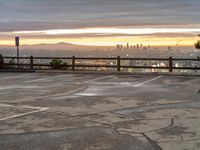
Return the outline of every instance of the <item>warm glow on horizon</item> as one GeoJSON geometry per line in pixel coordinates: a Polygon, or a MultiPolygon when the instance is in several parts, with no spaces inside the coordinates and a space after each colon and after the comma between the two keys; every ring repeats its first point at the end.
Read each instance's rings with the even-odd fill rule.
{"type": "MultiPolygon", "coordinates": [[[[198,39],[198,37],[190,38],[192,37],[166,37],[168,38],[162,37],[163,38],[155,37],[93,37],[91,38],[61,38],[45,39],[25,38],[21,38],[20,44],[23,45],[28,44],[26,45],[43,44],[54,44],[58,43],[63,42],[81,45],[96,46],[114,46],[117,44],[121,44],[126,45],[126,43],[128,43],[132,45],[140,44],[154,46],[193,46],[194,44],[198,39]]],[[[0,40],[0,45],[7,45],[14,46],[14,39],[10,39],[6,40],[0,40]]]]}
{"type": "Polygon", "coordinates": [[[95,46],[114,46],[117,44],[124,44],[128,43],[132,45],[140,44],[152,46],[193,46],[198,39],[196,35],[200,32],[200,28],[84,28],[80,29],[69,29],[49,30],[27,31],[4,32],[3,34],[10,37],[5,40],[0,40],[0,45],[14,45],[13,37],[17,36],[16,35],[21,37],[21,42],[20,40],[21,45],[27,44],[25,45],[44,44],[54,44],[62,42],[82,45],[95,46]],[[160,34],[160,36],[156,36],[160,34]]]}

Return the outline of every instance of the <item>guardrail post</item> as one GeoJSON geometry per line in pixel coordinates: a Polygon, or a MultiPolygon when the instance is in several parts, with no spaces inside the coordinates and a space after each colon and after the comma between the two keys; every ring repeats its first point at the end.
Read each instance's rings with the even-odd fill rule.
{"type": "Polygon", "coordinates": [[[120,72],[121,68],[120,56],[118,56],[117,59],[117,71],[120,72]]]}
{"type": "Polygon", "coordinates": [[[76,60],[75,56],[72,56],[72,70],[75,70],[75,64],[76,66],[75,62],[76,60]]]}
{"type": "Polygon", "coordinates": [[[173,72],[173,61],[172,57],[169,57],[169,72],[173,72]]]}
{"type": "Polygon", "coordinates": [[[4,59],[2,55],[0,53],[0,69],[3,69],[4,65],[4,59]]]}
{"type": "Polygon", "coordinates": [[[33,69],[33,56],[30,56],[30,69],[33,69]]]}

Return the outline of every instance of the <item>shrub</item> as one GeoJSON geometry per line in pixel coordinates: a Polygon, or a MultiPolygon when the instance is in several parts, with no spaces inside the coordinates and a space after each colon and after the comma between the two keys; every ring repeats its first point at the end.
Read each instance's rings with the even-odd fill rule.
{"type": "Polygon", "coordinates": [[[16,65],[17,64],[14,58],[9,59],[9,60],[8,64],[9,62],[8,68],[16,68],[15,64],[16,65]]]}
{"type": "Polygon", "coordinates": [[[63,69],[67,69],[68,68],[68,64],[65,62],[63,63],[61,68],[63,69]]]}
{"type": "Polygon", "coordinates": [[[14,58],[12,58],[9,60],[9,64],[11,64],[11,65],[16,63],[14,58]]]}
{"type": "Polygon", "coordinates": [[[51,67],[54,69],[66,69],[67,67],[67,63],[66,63],[59,59],[53,59],[50,63],[51,67]]]}

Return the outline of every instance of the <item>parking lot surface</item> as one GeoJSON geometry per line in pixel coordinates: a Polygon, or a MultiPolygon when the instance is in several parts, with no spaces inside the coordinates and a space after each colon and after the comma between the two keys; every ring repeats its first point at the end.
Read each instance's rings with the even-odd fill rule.
{"type": "Polygon", "coordinates": [[[154,75],[117,75],[93,74],[44,73],[0,73],[0,150],[200,150],[200,77],[196,76],[176,76],[154,75]]]}

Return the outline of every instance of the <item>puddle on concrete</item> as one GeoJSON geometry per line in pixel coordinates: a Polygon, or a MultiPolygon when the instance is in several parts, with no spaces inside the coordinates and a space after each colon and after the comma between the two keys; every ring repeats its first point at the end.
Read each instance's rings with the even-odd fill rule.
{"type": "Polygon", "coordinates": [[[93,93],[80,93],[82,94],[77,94],[75,95],[84,96],[97,96],[97,94],[93,93]]]}

